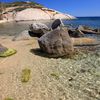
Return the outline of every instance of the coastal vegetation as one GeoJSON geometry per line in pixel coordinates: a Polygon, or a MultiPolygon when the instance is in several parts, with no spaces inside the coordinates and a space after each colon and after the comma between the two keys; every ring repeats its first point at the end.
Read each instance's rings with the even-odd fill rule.
{"type": "Polygon", "coordinates": [[[0,20],[2,20],[2,14],[8,11],[6,11],[8,8],[13,8],[10,10],[9,11],[14,11],[12,10],[17,11],[21,11],[27,8],[43,8],[44,6],[38,3],[31,1],[32,2],[26,1],[28,2],[22,1],[18,0],[20,1],[9,2],[11,3],[0,2],[0,20]]]}
{"type": "Polygon", "coordinates": [[[38,7],[39,8],[43,8],[44,6],[38,3],[31,1],[33,2],[28,2],[20,1],[16,1],[14,2],[8,3],[0,2],[0,13],[4,12],[6,8],[13,7],[18,7],[20,8],[16,8],[13,10],[19,11],[23,10],[23,9],[31,7],[32,8],[38,7]]]}
{"type": "Polygon", "coordinates": [[[13,7],[18,7],[16,6],[23,7],[38,7],[43,8],[44,6],[38,3],[31,1],[32,2],[26,1],[27,2],[23,1],[13,1],[15,2],[8,3],[0,2],[0,11],[1,11],[6,8],[13,7]]]}

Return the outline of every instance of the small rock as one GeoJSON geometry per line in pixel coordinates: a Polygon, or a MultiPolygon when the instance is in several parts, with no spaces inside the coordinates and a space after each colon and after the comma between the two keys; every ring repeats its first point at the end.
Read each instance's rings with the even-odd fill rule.
{"type": "Polygon", "coordinates": [[[67,80],[72,81],[74,79],[71,77],[67,80]]]}

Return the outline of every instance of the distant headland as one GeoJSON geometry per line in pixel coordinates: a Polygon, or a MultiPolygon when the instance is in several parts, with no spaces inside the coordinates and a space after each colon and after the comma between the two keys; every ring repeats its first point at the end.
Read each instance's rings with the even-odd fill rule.
{"type": "Polygon", "coordinates": [[[65,14],[55,10],[47,8],[42,5],[35,2],[21,2],[23,1],[19,2],[5,3],[3,3],[1,1],[0,6],[0,20],[1,24],[3,22],[20,21],[24,21],[37,20],[47,20],[62,19],[75,19],[75,17],[68,14],[65,14]]]}

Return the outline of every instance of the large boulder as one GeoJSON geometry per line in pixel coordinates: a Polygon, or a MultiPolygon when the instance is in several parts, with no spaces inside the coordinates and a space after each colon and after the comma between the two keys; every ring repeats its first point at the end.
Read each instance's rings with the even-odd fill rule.
{"type": "Polygon", "coordinates": [[[29,26],[30,31],[29,32],[30,36],[35,37],[33,36],[40,37],[46,33],[44,32],[46,32],[50,30],[47,25],[43,24],[44,23],[35,22],[29,26]]]}
{"type": "Polygon", "coordinates": [[[52,31],[45,34],[41,37],[38,39],[38,42],[41,49],[45,52],[53,56],[58,57],[67,55],[72,53],[74,49],[73,50],[73,45],[68,33],[68,31],[66,31],[63,29],[56,29],[52,31]]]}

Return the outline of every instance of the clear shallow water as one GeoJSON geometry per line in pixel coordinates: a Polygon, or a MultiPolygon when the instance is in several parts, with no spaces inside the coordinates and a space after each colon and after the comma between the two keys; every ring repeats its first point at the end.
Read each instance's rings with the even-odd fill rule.
{"type": "MultiPolygon", "coordinates": [[[[33,21],[24,21],[20,22],[16,22],[4,23],[0,24],[0,35],[13,35],[18,34],[25,30],[29,30],[29,25],[33,23],[33,21]]],[[[41,21],[41,22],[46,23],[49,27],[51,24],[52,20],[51,22],[49,21],[41,21]],[[49,22],[49,23],[48,24],[48,22],[49,22]],[[50,25],[49,24],[50,22],[50,25]]],[[[39,21],[39,22],[40,22],[40,21],[39,21]]]]}
{"type": "Polygon", "coordinates": [[[29,26],[32,22],[22,22],[20,23],[12,22],[10,23],[4,23],[0,24],[0,35],[13,35],[18,34],[23,31],[26,30],[28,30],[29,26]]]}
{"type": "Polygon", "coordinates": [[[71,25],[75,27],[78,27],[80,25],[84,25],[89,26],[93,28],[100,28],[100,17],[79,17],[76,19],[72,20],[68,20],[64,21],[64,24],[67,25],[67,24],[71,25]]]}
{"type": "MultiPolygon", "coordinates": [[[[26,30],[30,29],[29,28],[29,25],[33,23],[33,21],[25,21],[27,22],[23,21],[25,22],[19,22],[15,23],[17,22],[6,23],[0,24],[0,35],[13,35],[18,34],[23,31],[26,30]]],[[[100,28],[100,17],[80,17],[74,20],[65,20],[63,21],[65,25],[72,25],[72,27],[78,27],[80,25],[84,25],[89,26],[95,28],[100,28]]],[[[94,35],[89,35],[89,37],[94,37],[99,40],[100,40],[100,34],[99,36],[97,35],[98,36],[94,35]]],[[[45,23],[49,25],[50,24],[51,26],[52,20],[51,22],[49,21],[42,21],[45,23]]]]}

